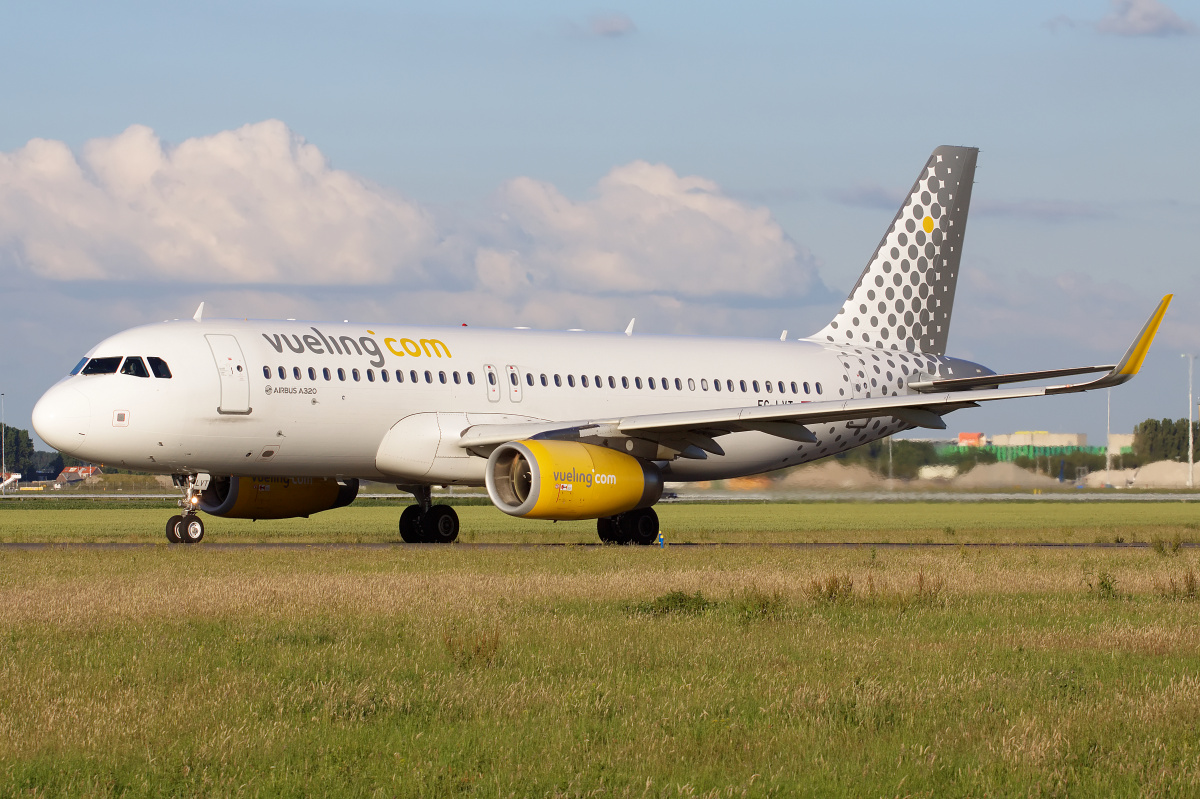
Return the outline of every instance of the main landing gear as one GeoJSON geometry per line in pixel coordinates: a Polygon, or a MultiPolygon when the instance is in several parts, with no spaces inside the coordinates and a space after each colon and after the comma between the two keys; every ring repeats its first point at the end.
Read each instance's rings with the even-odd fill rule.
{"type": "Polygon", "coordinates": [[[406,507],[399,520],[399,530],[402,540],[408,543],[450,543],[456,540],[459,532],[459,521],[456,511],[449,505],[432,505],[431,486],[397,486],[403,490],[412,493],[419,504],[406,507]]]}
{"type": "Polygon", "coordinates": [[[659,520],[654,509],[649,507],[634,510],[615,516],[598,518],[597,527],[600,540],[606,544],[617,544],[622,545],[633,544],[645,546],[655,543],[659,533],[659,520]]]}
{"type": "Polygon", "coordinates": [[[205,530],[203,521],[198,514],[199,495],[208,487],[210,476],[206,474],[185,476],[173,475],[173,482],[183,490],[184,496],[178,501],[183,510],[182,514],[173,516],[168,519],[165,532],[169,543],[199,543],[203,538],[205,530]]]}

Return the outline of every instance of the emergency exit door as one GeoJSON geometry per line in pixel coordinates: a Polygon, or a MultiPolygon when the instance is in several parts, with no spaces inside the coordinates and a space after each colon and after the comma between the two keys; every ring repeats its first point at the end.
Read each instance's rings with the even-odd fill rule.
{"type": "Polygon", "coordinates": [[[227,334],[207,334],[205,337],[210,347],[218,372],[220,383],[220,402],[216,411],[222,414],[249,414],[252,410],[249,403],[250,395],[248,373],[243,355],[235,336],[227,334]]]}

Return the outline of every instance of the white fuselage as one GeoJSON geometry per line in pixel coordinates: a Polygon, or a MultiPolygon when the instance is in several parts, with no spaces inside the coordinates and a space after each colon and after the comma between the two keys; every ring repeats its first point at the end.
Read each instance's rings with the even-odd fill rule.
{"type": "MultiPolygon", "coordinates": [[[[458,434],[470,425],[536,421],[605,420],[631,415],[819,401],[907,392],[909,374],[936,374],[954,360],[913,353],[841,347],[809,340],[776,341],[560,332],[213,319],[155,324],[124,331],[96,345],[89,357],[160,357],[172,371],[170,379],[117,373],[69,376],[49,390],[34,410],[34,427],[47,443],[82,460],[151,472],[346,477],[384,481],[483,484],[485,459],[452,448],[458,434]],[[416,414],[438,414],[441,432],[438,454],[456,458],[449,471],[434,469],[424,476],[380,469],[380,446],[391,429],[416,414]]],[[[665,470],[669,480],[710,480],[763,472],[819,458],[904,429],[907,425],[890,418],[827,425],[813,430],[820,440],[806,445],[754,431],[721,436],[722,456],[673,460],[665,470]]]]}

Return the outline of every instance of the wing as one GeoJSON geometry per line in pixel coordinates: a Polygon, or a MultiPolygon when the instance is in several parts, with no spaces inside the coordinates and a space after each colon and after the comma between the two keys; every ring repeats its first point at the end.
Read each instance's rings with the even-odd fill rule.
{"type": "Polygon", "coordinates": [[[652,414],[577,421],[472,426],[463,431],[458,445],[483,456],[502,443],[524,438],[548,438],[590,441],[609,446],[625,441],[624,449],[640,457],[668,459],[676,457],[699,458],[725,453],[715,439],[733,432],[756,431],[799,442],[816,442],[816,438],[807,425],[891,416],[916,427],[945,429],[944,413],[998,400],[1081,392],[1119,385],[1131,379],[1140,369],[1173,295],[1165,296],[1117,365],[930,381],[912,384],[908,395],[652,414]],[[1107,372],[1095,380],[1077,384],[1005,388],[999,385],[1103,371],[1107,372]]]}

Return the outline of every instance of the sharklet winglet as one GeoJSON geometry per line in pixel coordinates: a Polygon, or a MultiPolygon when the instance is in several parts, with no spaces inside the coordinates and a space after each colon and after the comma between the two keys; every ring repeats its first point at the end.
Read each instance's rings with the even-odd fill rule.
{"type": "Polygon", "coordinates": [[[198,322],[202,321],[204,308],[205,303],[202,301],[199,305],[193,317],[194,320],[198,322]]]}

